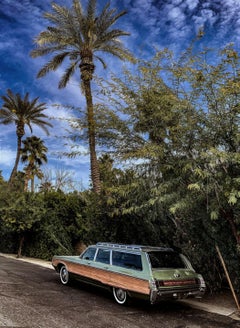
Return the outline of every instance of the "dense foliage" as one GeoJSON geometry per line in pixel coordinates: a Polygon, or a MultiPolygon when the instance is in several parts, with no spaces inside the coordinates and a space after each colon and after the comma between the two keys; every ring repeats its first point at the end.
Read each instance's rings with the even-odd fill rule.
{"type": "Polygon", "coordinates": [[[217,282],[216,275],[220,276],[218,264],[212,266],[212,258],[215,258],[215,245],[219,245],[230,264],[232,275],[239,281],[239,251],[240,241],[239,218],[239,145],[239,116],[240,112],[239,101],[239,76],[240,72],[239,57],[231,44],[217,52],[206,49],[197,54],[192,46],[183,53],[179,60],[175,59],[173,54],[167,50],[157,52],[152,60],[145,61],[139,60],[135,75],[129,70],[125,70],[122,78],[114,76],[111,81],[106,81],[102,88],[112,102],[112,106],[124,115],[125,128],[118,131],[114,145],[117,157],[132,162],[137,179],[133,188],[128,184],[128,190],[121,188],[120,193],[125,193],[126,199],[131,200],[130,206],[124,206],[123,213],[146,215],[151,223],[149,209],[156,208],[154,213],[160,219],[164,212],[170,225],[174,222],[175,230],[172,240],[193,257],[200,268],[212,281],[217,282]],[[215,272],[209,269],[210,265],[215,272]]]}
{"type": "MultiPolygon", "coordinates": [[[[240,98],[240,65],[239,56],[232,45],[228,45],[219,52],[205,49],[197,53],[192,44],[178,59],[168,50],[158,52],[148,61],[138,60],[134,69],[124,70],[122,74],[107,81],[98,81],[102,88],[97,97],[103,101],[96,105],[96,142],[107,150],[98,160],[101,186],[101,192],[86,191],[65,193],[61,190],[45,184],[38,192],[24,192],[24,173],[19,172],[10,186],[0,177],[0,250],[48,259],[54,254],[77,254],[87,245],[99,241],[159,245],[165,245],[180,249],[189,256],[195,268],[205,276],[210,292],[225,286],[225,276],[216,252],[216,245],[220,248],[236,290],[240,291],[240,177],[240,136],[239,132],[240,98]]],[[[85,122],[76,122],[76,135],[71,137],[77,140],[85,136],[79,134],[79,126],[85,122]]]]}

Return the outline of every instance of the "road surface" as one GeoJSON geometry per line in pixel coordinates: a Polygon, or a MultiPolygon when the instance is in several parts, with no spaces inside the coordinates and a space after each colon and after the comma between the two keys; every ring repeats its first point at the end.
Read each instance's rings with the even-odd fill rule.
{"type": "Polygon", "coordinates": [[[152,306],[146,302],[140,301],[135,301],[129,306],[125,307],[117,304],[110,293],[76,283],[70,287],[62,285],[57,274],[54,270],[25,262],[7,258],[0,256],[0,327],[37,328],[110,328],[178,328],[240,328],[240,322],[224,316],[208,313],[191,308],[177,301],[169,302],[163,302],[157,305],[152,306]]]}

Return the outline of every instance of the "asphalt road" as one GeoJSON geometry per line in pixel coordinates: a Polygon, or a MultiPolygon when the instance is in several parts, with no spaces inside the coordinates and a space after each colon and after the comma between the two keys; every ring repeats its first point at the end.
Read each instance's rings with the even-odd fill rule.
{"type": "Polygon", "coordinates": [[[0,327],[42,328],[139,328],[220,328],[240,328],[240,322],[234,320],[227,317],[195,310],[176,301],[170,302],[163,302],[154,306],[142,301],[134,301],[131,305],[126,307],[118,305],[113,299],[110,293],[90,287],[75,283],[70,287],[61,285],[57,274],[53,270],[36,265],[0,256],[0,327]]]}

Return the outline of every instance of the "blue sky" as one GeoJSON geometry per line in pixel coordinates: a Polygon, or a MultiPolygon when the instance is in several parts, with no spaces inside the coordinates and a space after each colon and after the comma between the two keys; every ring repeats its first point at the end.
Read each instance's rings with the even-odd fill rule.
{"type": "MultiPolygon", "coordinates": [[[[23,95],[28,91],[31,99],[40,96],[40,102],[45,102],[47,107],[46,115],[61,118],[50,122],[55,126],[50,131],[50,135],[46,136],[42,130],[34,127],[33,134],[43,139],[48,149],[48,164],[42,168],[50,171],[65,170],[70,172],[73,180],[78,187],[88,187],[89,179],[89,158],[87,154],[71,159],[64,157],[59,158],[58,154],[63,151],[67,152],[69,147],[65,145],[65,139],[67,124],[64,118],[68,118],[73,114],[64,108],[56,109],[53,104],[62,104],[78,106],[85,109],[85,100],[79,89],[79,75],[76,75],[65,89],[58,90],[58,82],[62,73],[62,68],[40,79],[36,78],[37,73],[47,60],[43,58],[32,59],[29,54],[33,47],[33,39],[46,27],[47,23],[43,18],[43,12],[51,10],[51,0],[0,0],[0,28],[1,32],[0,45],[0,95],[5,95],[7,89],[11,89],[14,93],[18,92],[23,95]]],[[[119,27],[132,34],[128,37],[121,38],[125,45],[138,56],[147,58],[152,52],[154,47],[160,49],[167,47],[171,49],[176,53],[188,45],[190,41],[196,34],[200,27],[204,27],[205,36],[201,42],[208,47],[220,48],[231,41],[238,47],[240,39],[240,0],[111,0],[111,6],[120,10],[127,9],[127,14],[119,20],[119,27]]],[[[8,179],[15,160],[16,143],[15,126],[11,125],[5,126],[0,127],[0,168],[5,179],[8,179]]],[[[123,64],[118,59],[109,57],[107,61],[108,67],[104,74],[107,78],[111,72],[117,73],[123,64]]],[[[54,0],[61,5],[70,6],[72,0],[54,0]]],[[[87,153],[88,144],[80,144],[82,151],[87,153]]],[[[96,66],[96,74],[102,75],[102,66],[96,66]]],[[[107,2],[104,0],[98,0],[99,8],[107,2]]],[[[26,130],[25,137],[30,136],[30,131],[26,130]]],[[[87,0],[82,0],[83,6],[87,0]]]]}

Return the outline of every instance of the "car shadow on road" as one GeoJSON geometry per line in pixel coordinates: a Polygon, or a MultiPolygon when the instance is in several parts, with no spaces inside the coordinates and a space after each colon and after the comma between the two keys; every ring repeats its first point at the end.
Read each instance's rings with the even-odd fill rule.
{"type": "MultiPolygon", "coordinates": [[[[102,288],[80,282],[74,279],[69,286],[71,288],[80,293],[84,293],[83,297],[87,300],[92,303],[100,302],[101,303],[106,302],[106,306],[111,308],[112,310],[121,308],[124,310],[141,312],[151,314],[164,312],[165,314],[167,313],[171,314],[177,312],[182,312],[189,311],[190,307],[175,300],[161,301],[159,303],[151,305],[149,301],[143,299],[139,299],[131,298],[130,299],[127,305],[120,305],[116,303],[113,297],[111,288],[102,288]]],[[[65,289],[68,286],[61,286],[65,289]]]]}

